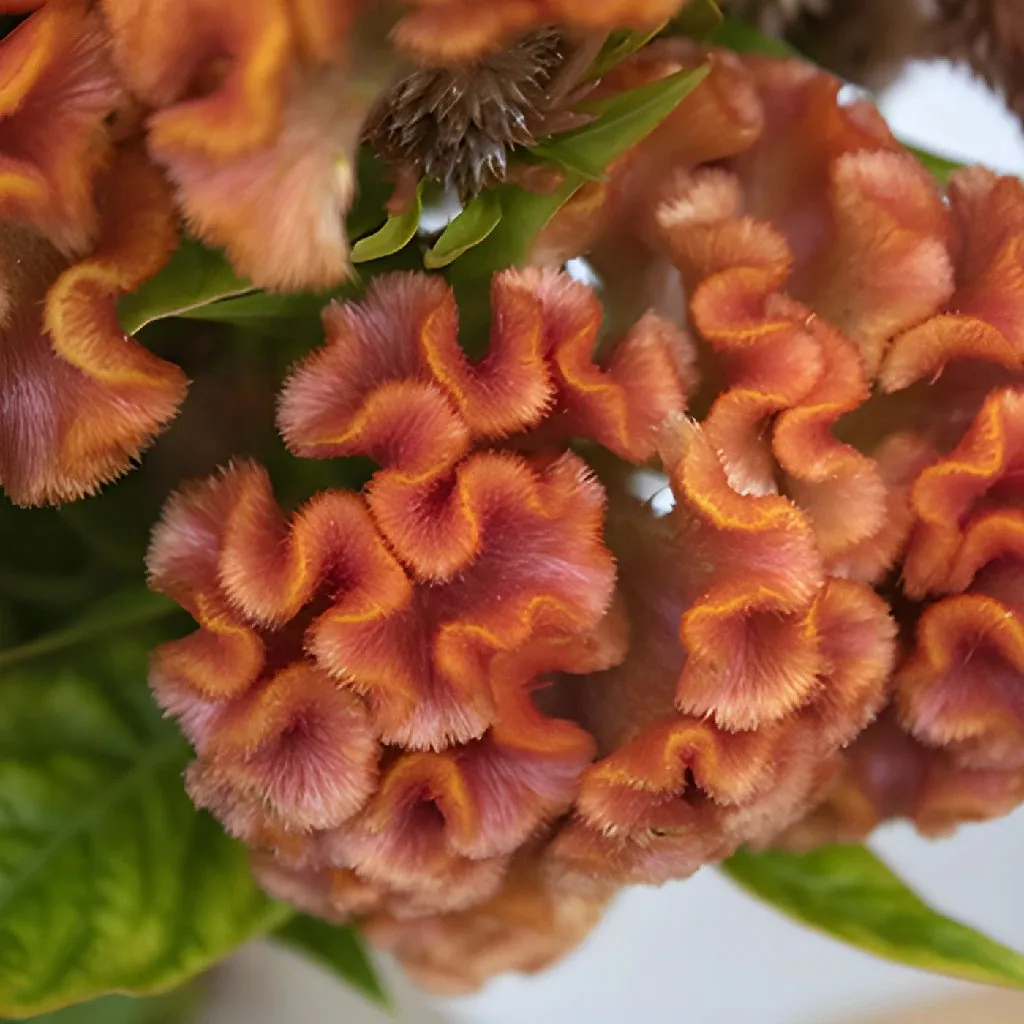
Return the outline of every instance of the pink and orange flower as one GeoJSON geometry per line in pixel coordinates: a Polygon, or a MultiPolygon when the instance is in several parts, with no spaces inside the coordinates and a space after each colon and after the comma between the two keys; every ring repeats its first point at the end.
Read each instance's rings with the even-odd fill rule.
{"type": "MultiPolygon", "coordinates": [[[[840,103],[838,80],[799,64],[712,53],[713,73],[666,124],[556,214],[533,252],[538,265],[589,257],[613,323],[634,325],[607,344],[597,294],[554,268],[507,271],[493,279],[491,345],[478,360],[463,355],[454,296],[439,278],[404,274],[374,281],[364,301],[325,309],[326,345],[299,365],[282,392],[277,423],[290,450],[303,458],[370,457],[378,468],[361,493],[324,492],[288,517],[275,504],[266,472],[248,463],[184,491],[169,504],[150,551],[152,582],[194,614],[200,631],[155,652],[152,681],[160,703],[179,719],[197,750],[191,793],[257,850],[255,868],[269,891],[331,920],[358,918],[420,978],[447,991],[473,988],[499,969],[537,970],[580,941],[621,886],[682,878],[746,845],[803,847],[864,836],[888,817],[908,817],[929,835],[1008,811],[1024,800],[1024,645],[1018,473],[1024,413],[1020,182],[973,169],[957,172],[941,191],[866,102],[840,103]],[[637,498],[638,466],[663,471],[672,508],[637,498]]],[[[634,85],[701,62],[707,53],[674,40],[651,45],[613,74],[634,85]]]]}
{"type": "MultiPolygon", "coordinates": [[[[360,492],[335,487],[284,510],[262,465],[241,460],[171,497],[148,555],[151,584],[190,612],[199,629],[153,653],[151,687],[195,747],[188,791],[254,850],[254,869],[268,891],[328,920],[358,919],[422,979],[449,990],[472,988],[500,969],[537,970],[582,940],[622,885],[680,879],[746,845],[802,847],[863,837],[888,818],[908,818],[929,835],[1008,812],[1024,800],[1024,185],[977,168],[960,170],[940,189],[866,101],[841,102],[839,80],[799,63],[735,56],[671,39],[650,44],[603,78],[594,94],[609,94],[711,61],[709,78],[655,132],[573,196],[538,237],[529,266],[497,273],[490,285],[491,337],[483,355],[442,277],[408,272],[375,278],[362,297],[323,310],[324,344],[298,364],[280,394],[276,425],[298,459],[369,459],[376,469],[360,492]],[[560,268],[574,257],[589,259],[600,288],[578,284],[560,268]],[[642,471],[662,473],[663,502],[638,498],[642,471]]],[[[617,26],[656,27],[682,3],[420,0],[395,8],[362,0],[106,0],[1,4],[29,16],[0,43],[0,389],[0,484],[22,505],[75,499],[120,474],[178,411],[186,377],[120,331],[115,304],[163,267],[183,230],[226,251],[238,273],[271,290],[323,290],[347,279],[354,154],[365,114],[404,58],[428,63],[471,59],[552,23],[574,39],[617,26]]]]}

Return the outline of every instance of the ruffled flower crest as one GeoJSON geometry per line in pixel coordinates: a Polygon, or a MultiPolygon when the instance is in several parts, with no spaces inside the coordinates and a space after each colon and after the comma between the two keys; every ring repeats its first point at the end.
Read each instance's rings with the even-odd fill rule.
{"type": "Polygon", "coordinates": [[[603,542],[604,490],[578,455],[551,452],[552,440],[583,434],[638,462],[653,453],[660,420],[682,411],[688,370],[685,340],[653,317],[626,334],[600,364],[591,361],[601,310],[590,290],[555,272],[509,271],[494,279],[491,349],[471,363],[457,345],[457,310],[447,285],[423,274],[377,279],[361,303],[332,304],[323,314],[328,343],[298,367],[282,393],[279,421],[290,448],[309,457],[369,456],[380,466],[363,493],[323,492],[288,518],[276,506],[265,471],[240,464],[174,498],[155,534],[149,560],[152,583],[190,610],[201,629],[156,651],[151,677],[158,701],[181,721],[199,756],[189,775],[192,795],[246,840],[274,852],[286,879],[332,879],[347,871],[385,907],[437,912],[464,909],[499,889],[511,856],[572,804],[580,774],[594,755],[593,739],[566,716],[556,691],[534,702],[530,695],[545,679],[606,669],[622,657],[627,637],[612,603],[615,565],[603,542]]]}
{"type": "Polygon", "coordinates": [[[377,90],[387,84],[393,61],[384,43],[384,33],[363,32],[355,39],[357,15],[365,15],[370,4],[277,0],[243,2],[104,0],[103,6],[121,74],[138,99],[152,110],[147,119],[149,150],[174,184],[179,205],[192,231],[205,242],[225,248],[237,271],[262,287],[287,290],[322,289],[345,280],[350,271],[344,218],[355,194],[355,154],[361,123],[377,90]]]}

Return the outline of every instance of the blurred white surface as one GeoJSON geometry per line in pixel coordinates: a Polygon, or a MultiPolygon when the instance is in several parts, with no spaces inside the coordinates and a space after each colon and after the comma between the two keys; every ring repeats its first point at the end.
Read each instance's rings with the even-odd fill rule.
{"type": "MultiPolygon", "coordinates": [[[[837,1024],[870,1018],[874,1024],[908,1022],[992,1024],[1024,1020],[1024,996],[989,996],[977,988],[884,963],[796,926],[742,894],[711,869],[688,882],[623,894],[591,941],[559,967],[537,978],[503,977],[473,998],[431,1002],[390,972],[403,1024],[621,1024],[837,1024]],[[899,1009],[919,1004],[927,1007],[906,1018],[899,1009]]],[[[936,906],[1024,950],[1024,811],[1002,822],[965,829],[952,840],[928,844],[901,827],[882,834],[875,847],[936,906]]],[[[1024,139],[1014,119],[977,83],[940,65],[914,67],[880,104],[896,132],[905,139],[952,157],[987,163],[1003,171],[1024,172],[1024,139]]],[[[216,976],[211,1002],[200,1024],[382,1024],[389,1019],[321,971],[284,952],[261,944],[244,951],[216,976]]]]}

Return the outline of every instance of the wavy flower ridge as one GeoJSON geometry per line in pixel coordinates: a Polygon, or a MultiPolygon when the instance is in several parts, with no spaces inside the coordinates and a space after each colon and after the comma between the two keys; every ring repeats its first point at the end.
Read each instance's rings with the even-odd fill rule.
{"type": "Polygon", "coordinates": [[[326,490],[286,517],[274,499],[268,474],[252,462],[231,466],[219,476],[185,489],[169,503],[149,551],[151,582],[194,615],[199,631],[156,650],[150,675],[158,701],[180,721],[198,756],[188,775],[192,795],[247,841],[274,852],[268,876],[281,886],[335,885],[341,871],[373,905],[402,913],[457,912],[500,890],[511,858],[571,805],[595,749],[593,738],[560,710],[564,696],[531,696],[545,680],[605,670],[621,658],[627,639],[620,610],[611,606],[615,564],[603,541],[604,489],[582,459],[561,449],[568,434],[597,438],[622,455],[641,460],[654,451],[656,419],[682,409],[688,368],[684,338],[653,317],[624,335],[598,364],[590,361],[601,311],[590,291],[558,273],[526,271],[499,275],[494,285],[495,323],[489,354],[471,363],[457,346],[454,302],[446,286],[421,274],[378,279],[362,303],[330,306],[324,316],[328,343],[296,369],[281,398],[280,419],[289,446],[313,457],[369,455],[381,466],[361,494],[326,490]]]}

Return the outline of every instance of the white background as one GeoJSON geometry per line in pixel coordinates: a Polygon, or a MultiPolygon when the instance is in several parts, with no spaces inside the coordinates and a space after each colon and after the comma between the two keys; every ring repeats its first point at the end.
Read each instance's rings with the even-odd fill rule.
{"type": "MultiPolygon", "coordinates": [[[[745,896],[712,870],[683,883],[625,893],[587,944],[559,967],[537,978],[502,978],[474,997],[436,1002],[416,993],[385,964],[405,1024],[632,1024],[836,1024],[870,1019],[874,1023],[1024,1024],[1024,996],[1005,995],[886,964],[793,925],[745,896]],[[912,1006],[922,1007],[918,1015],[903,1015],[912,1006]]],[[[954,840],[928,844],[901,827],[879,837],[875,847],[935,905],[1024,950],[1024,811],[1002,822],[962,830],[954,840]]],[[[201,1024],[382,1024],[389,1019],[318,969],[269,946],[257,944],[244,951],[212,977],[211,1000],[201,1024]]],[[[1024,174],[1024,142],[1016,124],[981,87],[942,67],[914,67],[881,104],[895,131],[908,140],[950,155],[983,161],[1000,170],[1024,174]]]]}

